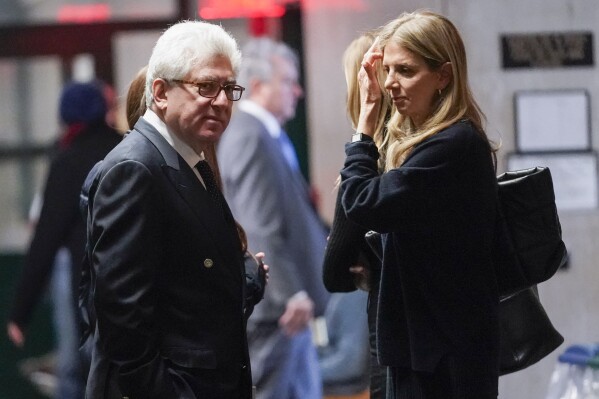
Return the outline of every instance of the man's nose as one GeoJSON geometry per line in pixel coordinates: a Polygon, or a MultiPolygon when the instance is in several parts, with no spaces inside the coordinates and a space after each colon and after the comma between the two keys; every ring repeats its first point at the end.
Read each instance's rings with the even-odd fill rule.
{"type": "Polygon", "coordinates": [[[218,94],[213,100],[213,104],[218,105],[228,105],[230,101],[227,97],[224,89],[221,89],[218,94]]]}

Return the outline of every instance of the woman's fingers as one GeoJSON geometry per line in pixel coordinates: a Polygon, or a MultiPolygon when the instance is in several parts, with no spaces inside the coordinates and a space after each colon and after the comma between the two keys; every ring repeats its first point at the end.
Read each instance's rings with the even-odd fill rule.
{"type": "Polygon", "coordinates": [[[362,66],[368,69],[369,67],[372,68],[377,60],[382,59],[383,55],[379,47],[379,37],[377,36],[371,46],[366,52],[363,57],[362,66]]]}
{"type": "Polygon", "coordinates": [[[373,43],[363,56],[362,65],[358,73],[358,83],[360,87],[362,102],[373,103],[379,101],[381,94],[381,89],[377,77],[377,67],[376,63],[384,57],[379,46],[379,38],[376,37],[373,43]]]}

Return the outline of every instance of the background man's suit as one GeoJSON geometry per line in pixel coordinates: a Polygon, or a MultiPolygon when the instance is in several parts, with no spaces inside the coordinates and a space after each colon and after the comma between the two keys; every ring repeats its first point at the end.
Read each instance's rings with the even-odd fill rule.
{"type": "Polygon", "coordinates": [[[293,170],[283,155],[279,142],[271,136],[262,122],[252,115],[237,109],[218,146],[218,156],[225,195],[235,217],[246,230],[250,250],[264,252],[266,261],[271,266],[269,283],[264,299],[255,309],[248,326],[248,338],[254,381],[258,388],[258,398],[309,398],[308,393],[313,387],[307,386],[315,378],[320,381],[318,365],[310,335],[309,328],[293,337],[287,337],[278,326],[278,320],[284,312],[288,299],[300,291],[305,291],[314,302],[314,314],[319,315],[323,314],[329,295],[323,286],[321,269],[326,242],[326,231],[310,201],[306,183],[299,170],[293,170]],[[304,384],[306,392],[278,392],[288,389],[287,381],[296,381],[295,386],[304,384]],[[294,365],[288,360],[293,357],[301,360],[294,365]],[[267,376],[278,375],[267,382],[267,376]]]}
{"type": "Polygon", "coordinates": [[[95,309],[98,316],[94,350],[88,388],[88,397],[101,397],[116,377],[116,368],[120,369],[119,385],[123,395],[135,398],[229,398],[228,389],[242,383],[249,399],[250,370],[244,333],[245,277],[241,247],[234,223],[226,204],[223,212],[211,199],[192,169],[150,123],[141,117],[132,132],[108,155],[100,166],[92,211],[92,253],[95,278],[95,309]],[[211,389],[203,384],[209,380],[211,389]]]}

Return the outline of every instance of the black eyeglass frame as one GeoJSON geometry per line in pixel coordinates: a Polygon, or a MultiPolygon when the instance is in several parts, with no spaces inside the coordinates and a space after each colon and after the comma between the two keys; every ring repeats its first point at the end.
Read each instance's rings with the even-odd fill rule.
{"type": "Polygon", "coordinates": [[[203,97],[208,98],[216,98],[220,93],[223,89],[225,92],[225,94],[228,100],[233,101],[238,101],[240,100],[245,89],[244,87],[236,84],[228,83],[224,85],[217,81],[210,80],[194,82],[195,81],[190,81],[177,79],[173,79],[169,80],[176,83],[185,84],[190,84],[195,86],[198,90],[198,94],[203,97]],[[218,84],[219,90],[213,95],[209,95],[203,94],[200,85],[204,83],[213,83],[218,84]],[[239,92],[239,98],[230,98],[237,92],[239,92]]]}

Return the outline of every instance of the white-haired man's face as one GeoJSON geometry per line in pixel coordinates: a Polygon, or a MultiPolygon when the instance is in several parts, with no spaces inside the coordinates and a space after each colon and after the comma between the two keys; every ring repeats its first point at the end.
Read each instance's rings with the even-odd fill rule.
{"type": "Polygon", "coordinates": [[[155,99],[158,107],[163,110],[164,120],[169,129],[198,153],[204,150],[208,144],[212,144],[218,140],[229,123],[232,110],[233,101],[229,100],[224,90],[220,90],[216,97],[210,98],[200,95],[199,91],[200,83],[205,82],[215,82],[223,86],[230,84],[235,84],[235,75],[230,60],[224,56],[215,56],[204,63],[193,68],[185,78],[177,81],[166,82],[163,99],[155,99]]]}

